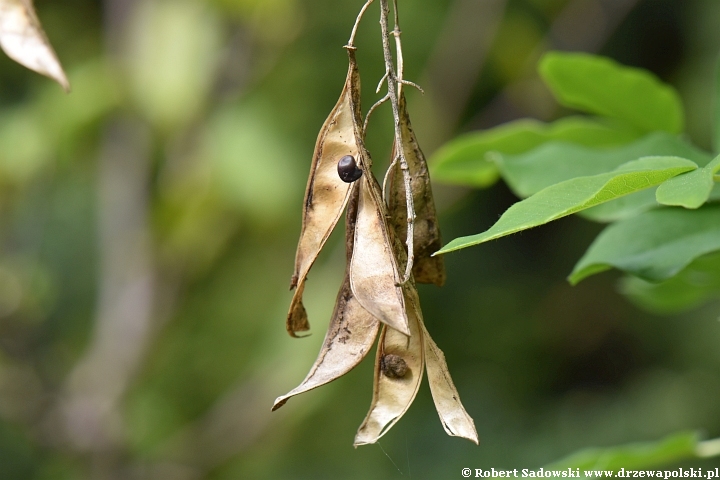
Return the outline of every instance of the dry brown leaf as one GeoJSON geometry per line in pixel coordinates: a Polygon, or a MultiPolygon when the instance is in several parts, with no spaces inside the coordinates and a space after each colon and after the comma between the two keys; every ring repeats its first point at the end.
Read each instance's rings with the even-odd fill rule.
{"type": "Polygon", "coordinates": [[[355,246],[350,264],[350,280],[353,293],[362,306],[382,322],[406,335],[410,334],[402,289],[399,285],[400,279],[394,245],[395,239],[387,224],[385,206],[381,198],[380,188],[369,170],[359,181],[360,195],[355,235],[355,246]]]}
{"type": "Polygon", "coordinates": [[[338,175],[337,164],[342,157],[350,155],[357,159],[361,167],[365,164],[362,157],[366,153],[362,145],[362,135],[359,127],[361,119],[360,108],[360,79],[353,51],[348,49],[350,62],[345,84],[340,98],[323,125],[317,139],[304,201],[302,227],[296,254],[295,268],[291,283],[291,289],[297,287],[291,305],[286,324],[288,333],[295,337],[295,332],[309,330],[309,324],[304,309],[299,308],[302,304],[303,284],[311,267],[338,221],[346,205],[353,184],[342,181],[338,175]]]}
{"type": "Polygon", "coordinates": [[[448,435],[462,437],[472,441],[477,445],[479,441],[473,419],[469,416],[462,404],[449,372],[443,353],[434,342],[421,321],[421,326],[424,337],[423,341],[425,354],[427,374],[433,399],[443,427],[448,435]]]}
{"type": "Polygon", "coordinates": [[[410,308],[408,312],[410,331],[409,337],[392,328],[384,326],[380,337],[375,365],[373,397],[370,410],[357,433],[354,442],[355,446],[374,443],[392,427],[402,416],[407,410],[415,398],[422,379],[424,367],[424,360],[423,339],[418,320],[414,309],[410,308]],[[382,360],[384,355],[395,355],[403,359],[408,367],[405,375],[399,378],[393,378],[384,374],[382,370],[382,360]]]}
{"type": "MultiPolygon", "coordinates": [[[[415,258],[412,271],[416,282],[425,283],[433,283],[439,286],[443,285],[446,277],[443,256],[431,257],[433,253],[440,249],[442,244],[427,164],[416,138],[407,112],[404,94],[401,94],[399,101],[400,122],[404,153],[409,169],[415,214],[413,241],[415,258]]],[[[402,169],[398,161],[389,172],[388,210],[390,214],[390,222],[399,238],[405,238],[407,234],[407,211],[402,169]]]]}
{"type": "MultiPolygon", "coordinates": [[[[291,397],[328,383],[345,374],[357,365],[368,353],[377,336],[380,322],[364,309],[354,297],[349,282],[349,267],[345,274],[345,278],[337,297],[335,308],[319,355],[310,371],[302,383],[291,391],[275,400],[272,410],[278,409],[291,397]]],[[[359,190],[354,188],[348,207],[346,218],[346,252],[348,260],[352,257],[359,190]]]]}
{"type": "Polygon", "coordinates": [[[0,45],[8,56],[22,65],[57,81],[67,92],[70,88],[69,83],[60,63],[52,47],[47,38],[35,13],[32,0],[0,0],[0,45]]]}

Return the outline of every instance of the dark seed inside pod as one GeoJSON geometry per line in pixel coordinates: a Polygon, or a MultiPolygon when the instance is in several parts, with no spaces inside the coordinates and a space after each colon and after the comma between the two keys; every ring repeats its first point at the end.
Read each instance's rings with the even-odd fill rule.
{"type": "Polygon", "coordinates": [[[406,362],[400,356],[392,354],[382,356],[381,361],[381,370],[386,377],[393,378],[401,378],[405,376],[409,370],[406,362]]]}
{"type": "Polygon", "coordinates": [[[347,155],[341,158],[337,164],[338,174],[341,180],[347,183],[352,183],[359,179],[362,175],[362,170],[359,169],[353,156],[347,155]]]}

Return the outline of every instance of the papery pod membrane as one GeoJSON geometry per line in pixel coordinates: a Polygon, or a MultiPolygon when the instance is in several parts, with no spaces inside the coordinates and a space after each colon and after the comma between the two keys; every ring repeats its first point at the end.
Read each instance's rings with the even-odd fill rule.
{"type": "Polygon", "coordinates": [[[465,438],[477,444],[479,443],[477,432],[473,420],[468,414],[461,403],[459,395],[450,375],[443,353],[431,338],[420,318],[420,324],[422,329],[426,368],[428,378],[432,396],[439,416],[444,429],[448,435],[465,438]]]}
{"type": "Polygon", "coordinates": [[[317,139],[303,206],[302,227],[296,254],[295,267],[291,282],[291,289],[296,288],[287,320],[286,327],[289,334],[296,337],[295,332],[309,330],[309,323],[302,302],[303,284],[311,267],[338,221],[348,200],[352,184],[345,183],[338,177],[337,164],[344,155],[351,155],[362,162],[359,157],[365,154],[365,150],[361,147],[362,137],[361,133],[360,94],[360,79],[353,51],[348,49],[349,67],[344,87],[340,98],[323,125],[317,139]]]}
{"type": "MultiPolygon", "coordinates": [[[[423,283],[432,283],[442,287],[446,278],[443,256],[431,256],[442,247],[442,243],[427,163],[413,130],[407,110],[404,94],[400,94],[399,107],[402,147],[409,169],[415,214],[413,242],[414,262],[412,271],[416,282],[423,283]]],[[[406,203],[405,187],[402,170],[399,161],[389,172],[389,190],[387,194],[388,210],[390,214],[390,222],[399,238],[404,240],[407,236],[407,219],[408,215],[406,203]]],[[[395,158],[397,145],[393,144],[393,158],[395,158]]]]}
{"type": "Polygon", "coordinates": [[[55,80],[63,87],[65,91],[69,91],[70,85],[59,61],[36,15],[32,0],[0,0],[0,45],[8,56],[22,65],[28,68],[55,80]]]}
{"type": "MultiPolygon", "coordinates": [[[[345,278],[338,295],[331,321],[318,357],[304,381],[296,388],[275,400],[272,410],[278,409],[291,397],[328,383],[345,374],[357,365],[368,353],[377,336],[380,322],[361,306],[352,293],[349,280],[349,269],[346,269],[345,278]]],[[[349,201],[346,219],[346,248],[348,263],[352,255],[359,189],[355,188],[349,201]]]]}
{"type": "Polygon", "coordinates": [[[294,332],[309,330],[309,323],[306,310],[302,302],[302,298],[304,290],[304,281],[299,283],[298,287],[294,293],[286,322],[286,329],[291,336],[296,337],[298,336],[294,332]]]}
{"type": "Polygon", "coordinates": [[[395,238],[387,223],[385,206],[381,198],[380,188],[368,168],[358,182],[360,190],[357,220],[356,224],[354,249],[350,265],[350,282],[353,293],[362,306],[382,322],[406,335],[410,334],[402,287],[399,286],[400,278],[395,250],[395,238]]]}
{"type": "Polygon", "coordinates": [[[423,336],[417,314],[414,308],[409,308],[408,313],[410,336],[403,334],[392,328],[384,326],[380,338],[376,357],[373,396],[370,410],[357,433],[354,442],[355,446],[374,443],[392,427],[402,416],[407,410],[415,398],[423,376],[424,361],[423,336]],[[408,369],[406,374],[400,378],[392,378],[385,376],[382,372],[381,364],[383,356],[392,354],[399,356],[406,362],[408,369]]]}

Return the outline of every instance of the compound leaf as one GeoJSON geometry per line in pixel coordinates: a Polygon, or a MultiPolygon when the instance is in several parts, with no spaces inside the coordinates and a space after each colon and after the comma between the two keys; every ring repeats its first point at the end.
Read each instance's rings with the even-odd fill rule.
{"type": "Polygon", "coordinates": [[[635,130],[617,122],[576,116],[561,119],[549,124],[529,119],[523,119],[510,122],[488,130],[474,132],[459,136],[442,146],[433,156],[430,161],[433,178],[443,182],[482,188],[492,185],[498,179],[498,171],[489,154],[493,152],[508,154],[517,154],[525,152],[549,141],[562,141],[586,146],[607,147],[621,145],[635,140],[639,135],[635,130]]]}
{"type": "Polygon", "coordinates": [[[643,137],[632,143],[615,148],[598,149],[562,142],[549,142],[529,152],[517,155],[495,154],[493,158],[505,180],[513,191],[520,197],[527,197],[549,186],[572,178],[610,172],[624,163],[644,156],[675,156],[689,159],[701,166],[710,162],[711,156],[676,136],[661,132],[654,132],[643,137]]]}
{"type": "Polygon", "coordinates": [[[510,207],[490,229],[482,233],[471,236],[456,238],[437,253],[445,253],[481,243],[540,225],[631,193],[657,185],[674,176],[694,169],[698,166],[689,160],[677,157],[646,157],[626,163],[611,172],[592,176],[578,177],[553,185],[510,207]]]}

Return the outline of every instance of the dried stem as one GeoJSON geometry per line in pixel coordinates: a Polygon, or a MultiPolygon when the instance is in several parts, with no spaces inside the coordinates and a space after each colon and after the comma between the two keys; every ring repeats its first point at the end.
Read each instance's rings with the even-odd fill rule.
{"type": "Polygon", "coordinates": [[[398,79],[399,86],[400,85],[406,85],[411,86],[415,88],[421,92],[423,94],[425,93],[424,89],[421,86],[414,82],[402,79],[398,79]]]}
{"type": "Polygon", "coordinates": [[[387,72],[385,72],[385,73],[378,83],[378,84],[376,88],[376,93],[379,93],[381,89],[383,84],[387,78],[387,72]]]}
{"type": "MultiPolygon", "coordinates": [[[[392,175],[385,175],[383,182],[382,190],[384,198],[388,198],[389,193],[388,190],[388,182],[391,176],[392,175]]],[[[392,161],[388,168],[388,172],[392,172],[393,168],[397,165],[398,160],[398,156],[395,156],[392,161]]]]}
{"type": "Polygon", "coordinates": [[[379,100],[369,109],[367,114],[366,115],[363,127],[363,136],[367,130],[368,123],[371,115],[377,107],[378,107],[385,102],[390,99],[389,95],[387,94],[379,100]]]}
{"type": "MultiPolygon", "coordinates": [[[[388,0],[380,0],[381,9],[380,20],[384,58],[387,77],[388,95],[391,102],[394,120],[396,155],[392,163],[399,161],[403,176],[406,200],[408,225],[406,242],[407,250],[407,263],[405,273],[401,283],[407,282],[411,276],[414,259],[414,223],[415,217],[414,204],[411,186],[411,179],[408,165],[403,148],[399,108],[399,85],[393,62],[392,54],[390,50],[388,21],[389,9],[388,0]]],[[[395,37],[399,52],[399,29],[397,24],[392,33],[395,37]]],[[[402,53],[398,54],[399,71],[402,76],[402,53]]],[[[395,8],[395,18],[397,21],[397,8],[395,8]]]]}
{"type": "Polygon", "coordinates": [[[401,35],[401,31],[399,27],[399,18],[397,0],[393,0],[394,20],[394,27],[392,34],[394,35],[396,47],[397,70],[398,92],[398,98],[400,95],[403,83],[405,83],[403,79],[404,75],[404,65],[400,35],[401,35]]]}
{"type": "Polygon", "coordinates": [[[355,23],[351,32],[350,38],[345,48],[353,49],[357,48],[354,45],[354,39],[360,22],[367,8],[372,4],[374,0],[367,0],[361,9],[356,19],[355,23]]]}

